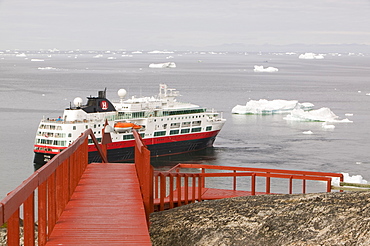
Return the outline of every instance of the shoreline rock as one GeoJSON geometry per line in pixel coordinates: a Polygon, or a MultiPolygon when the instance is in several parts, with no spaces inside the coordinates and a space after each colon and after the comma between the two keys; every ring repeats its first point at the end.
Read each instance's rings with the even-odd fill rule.
{"type": "Polygon", "coordinates": [[[231,198],[191,204],[170,210],[151,214],[151,222],[150,233],[153,245],[370,245],[370,192],[348,192],[344,193],[335,192],[329,193],[289,195],[267,195],[231,198]]]}

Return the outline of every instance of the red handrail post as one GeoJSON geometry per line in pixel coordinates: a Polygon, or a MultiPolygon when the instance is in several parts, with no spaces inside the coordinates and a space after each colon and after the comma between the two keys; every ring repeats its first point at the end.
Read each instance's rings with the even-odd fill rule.
{"type": "MultiPolygon", "coordinates": [[[[201,179],[202,188],[205,188],[205,177],[201,176],[203,177],[201,178],[202,180],[201,179]]],[[[205,173],[205,168],[202,168],[202,173],[205,173]]]]}
{"type": "Polygon", "coordinates": [[[293,176],[290,176],[289,181],[289,194],[292,194],[293,192],[293,176]]]}
{"type": "Polygon", "coordinates": [[[254,173],[252,173],[251,178],[251,195],[255,195],[256,187],[256,174],[254,173]]]}
{"type": "Polygon", "coordinates": [[[196,199],[196,178],[195,174],[192,174],[192,203],[195,203],[196,199]]]}
{"type": "Polygon", "coordinates": [[[44,182],[39,185],[38,190],[38,245],[41,246],[45,245],[47,240],[47,188],[47,184],[45,180],[44,182]]]}
{"type": "Polygon", "coordinates": [[[23,206],[24,212],[23,210],[24,218],[24,245],[27,246],[34,246],[35,244],[35,222],[34,224],[35,219],[34,196],[34,192],[31,193],[31,194],[24,203],[23,206]]]}
{"type": "Polygon", "coordinates": [[[202,182],[204,177],[200,175],[198,177],[198,202],[201,202],[202,200],[202,192],[203,182],[202,182]]]}
{"type": "Polygon", "coordinates": [[[328,182],[327,180],[327,192],[331,192],[331,184],[332,178],[329,178],[328,182]]]}
{"type": "Polygon", "coordinates": [[[270,194],[271,182],[271,177],[269,176],[270,172],[267,172],[266,175],[267,175],[266,178],[266,194],[270,194]]]}
{"type": "Polygon", "coordinates": [[[166,193],[166,177],[161,172],[160,177],[160,209],[158,210],[163,211],[164,209],[164,200],[166,193]]]}
{"type": "Polygon", "coordinates": [[[237,187],[236,182],[237,181],[236,174],[236,170],[233,170],[234,175],[233,178],[233,189],[235,192],[237,187]]]}
{"type": "Polygon", "coordinates": [[[182,206],[182,202],[181,197],[182,199],[181,186],[181,175],[182,174],[178,173],[176,175],[176,188],[178,192],[177,197],[177,207],[182,206]]]}
{"type": "Polygon", "coordinates": [[[11,216],[8,221],[8,227],[7,240],[8,246],[18,246],[19,244],[20,238],[19,219],[19,207],[11,216]]]}
{"type": "Polygon", "coordinates": [[[52,231],[56,223],[56,206],[55,187],[55,172],[53,172],[47,180],[47,213],[48,217],[47,220],[48,226],[47,224],[48,232],[48,237],[50,237],[52,231]]]}
{"type": "Polygon", "coordinates": [[[174,176],[171,172],[169,175],[169,207],[170,209],[174,208],[174,193],[173,195],[174,187],[174,176]]]}
{"type": "Polygon", "coordinates": [[[185,204],[186,206],[189,202],[188,195],[189,197],[189,191],[188,178],[188,174],[185,174],[184,180],[185,192],[184,191],[185,195],[184,193],[185,199],[185,204]]]}

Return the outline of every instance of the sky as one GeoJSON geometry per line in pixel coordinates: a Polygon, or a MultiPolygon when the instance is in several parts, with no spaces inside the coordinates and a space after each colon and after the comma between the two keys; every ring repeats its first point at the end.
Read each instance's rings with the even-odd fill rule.
{"type": "Polygon", "coordinates": [[[370,45],[370,0],[223,0],[72,0],[0,0],[0,50],[13,49],[31,50],[46,49],[54,49],[67,50],[72,49],[91,50],[108,50],[183,49],[209,47],[234,44],[249,45],[257,45],[270,44],[274,45],[307,44],[365,44],[370,45]]]}

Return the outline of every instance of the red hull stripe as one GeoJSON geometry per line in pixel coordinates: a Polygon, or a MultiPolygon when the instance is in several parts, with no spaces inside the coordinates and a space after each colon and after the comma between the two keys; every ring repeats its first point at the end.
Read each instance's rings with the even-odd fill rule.
{"type": "MultiPolygon", "coordinates": [[[[143,139],[144,143],[148,146],[151,145],[162,144],[166,143],[177,142],[193,140],[208,138],[215,136],[219,133],[219,129],[218,131],[214,131],[197,133],[190,134],[176,135],[168,136],[143,139]]],[[[108,144],[108,149],[118,149],[123,148],[134,147],[135,143],[135,140],[127,140],[125,141],[115,142],[108,144]]],[[[89,145],[89,151],[97,151],[97,150],[94,145],[89,145]]]]}
{"type": "MultiPolygon", "coordinates": [[[[215,136],[219,133],[219,130],[215,131],[197,133],[187,134],[159,137],[143,139],[144,143],[148,146],[151,145],[168,143],[195,140],[199,139],[208,138],[215,136]]],[[[115,142],[108,144],[108,149],[116,149],[134,147],[135,143],[135,140],[127,140],[123,141],[115,142]]],[[[58,154],[59,150],[66,149],[66,147],[47,146],[43,145],[34,145],[34,147],[52,149],[58,150],[58,152],[36,150],[33,152],[52,154],[58,154]]],[[[97,151],[96,147],[91,143],[88,147],[88,151],[97,151]]]]}

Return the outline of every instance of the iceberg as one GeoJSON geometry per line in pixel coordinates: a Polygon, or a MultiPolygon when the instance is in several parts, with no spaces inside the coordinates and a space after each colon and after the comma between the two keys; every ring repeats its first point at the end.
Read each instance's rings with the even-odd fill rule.
{"type": "Polygon", "coordinates": [[[269,114],[288,113],[292,111],[293,109],[298,108],[302,109],[303,111],[312,109],[314,105],[311,103],[300,103],[296,100],[275,100],[269,101],[265,99],[261,99],[259,100],[251,100],[244,105],[236,105],[232,110],[232,114],[269,114]]]}
{"type": "MultiPolygon", "coordinates": [[[[306,111],[302,110],[304,109],[296,108],[290,112],[291,113],[284,118],[285,120],[298,121],[308,121],[327,122],[346,122],[351,123],[352,121],[347,120],[349,119],[344,119],[340,120],[338,116],[333,113],[329,108],[325,107],[316,110],[306,111]]],[[[329,128],[333,128],[331,127],[326,127],[329,128]]]]}
{"type": "Polygon", "coordinates": [[[277,72],[278,70],[277,68],[271,67],[264,68],[263,66],[259,66],[255,65],[254,68],[254,72],[277,72]]]}
{"type": "Polygon", "coordinates": [[[151,63],[149,66],[149,68],[176,68],[176,64],[173,62],[167,62],[165,63],[157,63],[159,64],[151,63]]]}
{"type": "Polygon", "coordinates": [[[322,54],[318,54],[318,55],[314,53],[307,53],[299,55],[299,59],[324,59],[324,55],[322,54]]]}

